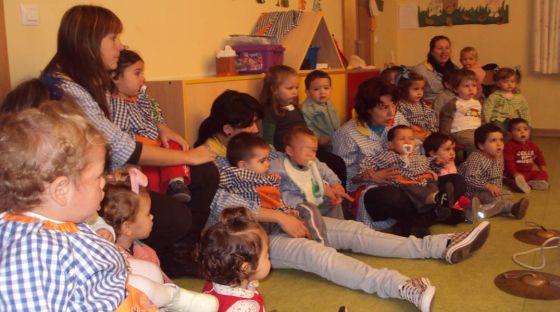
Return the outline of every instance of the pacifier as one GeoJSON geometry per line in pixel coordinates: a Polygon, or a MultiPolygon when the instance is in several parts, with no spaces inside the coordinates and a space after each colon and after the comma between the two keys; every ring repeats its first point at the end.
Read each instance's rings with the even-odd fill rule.
{"type": "Polygon", "coordinates": [[[145,94],[147,89],[147,86],[146,85],[142,85],[140,88],[139,92],[143,94],[145,94]]]}
{"type": "Polygon", "coordinates": [[[410,144],[403,144],[403,150],[407,155],[412,153],[413,149],[413,146],[410,144]]]}

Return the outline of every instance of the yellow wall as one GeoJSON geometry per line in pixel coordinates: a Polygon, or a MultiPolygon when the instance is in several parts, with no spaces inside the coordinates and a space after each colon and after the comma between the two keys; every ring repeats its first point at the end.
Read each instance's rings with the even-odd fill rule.
{"type": "MultiPolygon", "coordinates": [[[[283,10],[276,6],[276,0],[270,0],[263,4],[259,4],[254,0],[127,0],[96,0],[88,1],[62,0],[34,0],[26,3],[38,4],[40,12],[40,26],[23,26],[20,21],[19,0],[4,0],[4,4],[11,82],[15,85],[25,79],[37,76],[56,51],[56,35],[60,20],[64,12],[73,5],[84,3],[104,6],[115,12],[124,24],[123,42],[141,53],[146,62],[146,73],[149,80],[189,78],[214,75],[214,55],[223,45],[230,34],[245,34],[249,33],[261,12],[283,10]]],[[[341,0],[329,0],[321,2],[324,15],[329,27],[339,42],[342,42],[341,0]]],[[[298,0],[291,0],[289,9],[298,9],[298,0]]],[[[311,10],[314,0],[307,0],[307,10],[311,10]]]]}
{"type": "Polygon", "coordinates": [[[400,0],[398,1],[385,1],[385,11],[378,19],[378,35],[379,41],[375,48],[375,62],[377,66],[382,66],[390,57],[390,51],[395,49],[396,63],[401,64],[414,65],[425,59],[428,49],[429,40],[436,35],[442,34],[451,38],[453,51],[453,61],[458,64],[459,51],[466,46],[473,46],[478,50],[481,64],[496,63],[502,66],[515,66],[520,65],[523,77],[521,86],[522,92],[529,101],[534,128],[560,129],[560,124],[557,120],[560,113],[560,106],[557,102],[560,97],[560,74],[552,75],[535,74],[531,69],[531,30],[533,21],[532,12],[532,1],[518,0],[508,0],[510,7],[509,23],[502,25],[467,25],[448,27],[427,27],[415,29],[398,29],[398,3],[420,3],[415,0],[400,0]]]}

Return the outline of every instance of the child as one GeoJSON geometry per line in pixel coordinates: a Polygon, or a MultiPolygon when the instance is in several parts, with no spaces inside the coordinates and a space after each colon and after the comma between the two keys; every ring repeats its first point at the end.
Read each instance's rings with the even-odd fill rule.
{"type": "MultiPolygon", "coordinates": [[[[188,149],[188,145],[182,137],[166,126],[158,103],[148,97],[145,91],[144,80],[144,60],[136,53],[126,49],[121,51],[116,70],[112,73],[114,88],[110,103],[113,122],[139,142],[156,146],[161,146],[172,149],[183,150],[188,149]]],[[[142,170],[148,177],[150,191],[165,193],[182,202],[189,202],[191,197],[187,186],[190,181],[189,167],[182,165],[159,167],[143,166],[142,170]]]]}
{"type": "Polygon", "coordinates": [[[456,77],[460,70],[458,69],[450,69],[444,73],[442,79],[442,83],[444,88],[441,92],[437,94],[434,101],[433,108],[437,116],[439,116],[442,108],[446,104],[451,100],[456,98],[456,94],[453,91],[452,81],[455,81],[456,77]]]}
{"type": "MultiPolygon", "coordinates": [[[[267,142],[272,145],[279,151],[284,152],[283,137],[288,130],[295,126],[306,127],[306,123],[302,111],[298,105],[298,92],[299,78],[296,71],[292,68],[284,65],[277,65],[270,68],[265,77],[263,86],[260,97],[260,103],[264,106],[263,127],[263,135],[267,142]]],[[[346,166],[342,158],[328,151],[322,149],[317,152],[317,157],[328,165],[333,170],[343,183],[346,183],[346,166]]]]}
{"type": "Polygon", "coordinates": [[[440,113],[440,131],[444,134],[451,135],[457,143],[463,145],[468,156],[471,153],[476,150],[474,143],[474,130],[481,126],[481,115],[482,107],[479,101],[474,98],[476,94],[479,85],[476,74],[472,71],[468,69],[461,69],[457,74],[454,81],[451,82],[454,91],[457,95],[457,97],[448,102],[442,109],[440,113]]]}
{"type": "Polygon", "coordinates": [[[307,97],[302,106],[303,115],[308,128],[314,132],[318,139],[320,148],[326,149],[327,151],[331,150],[330,143],[330,137],[340,126],[340,122],[339,117],[330,99],[331,87],[331,78],[328,73],[320,70],[315,70],[308,74],[305,79],[305,84],[307,97]]]}
{"type": "Polygon", "coordinates": [[[284,137],[285,155],[272,161],[270,167],[270,171],[279,174],[281,178],[280,183],[280,187],[284,201],[290,206],[295,206],[302,203],[310,203],[318,206],[322,216],[344,219],[341,204],[343,198],[352,202],[353,200],[345,191],[338,177],[323,163],[316,159],[316,152],[318,148],[318,141],[313,132],[306,128],[298,127],[294,127],[287,132],[284,137]]]}
{"type": "Polygon", "coordinates": [[[397,109],[406,119],[410,124],[414,132],[414,137],[422,142],[433,132],[437,132],[437,117],[433,109],[427,106],[422,100],[424,93],[425,79],[420,75],[403,67],[397,77],[397,109]]]}
{"type": "Polygon", "coordinates": [[[151,264],[138,260],[127,262],[113,244],[99,237],[83,222],[96,211],[103,196],[106,143],[102,134],[84,118],[71,103],[50,101],[43,104],[37,109],[28,109],[21,112],[0,117],[0,160],[3,165],[0,169],[0,174],[3,178],[0,184],[0,193],[3,199],[0,203],[0,250],[2,257],[0,264],[0,285],[4,286],[0,292],[0,310],[26,310],[35,311],[47,308],[51,310],[79,310],[120,311],[129,310],[155,311],[157,307],[187,311],[211,311],[203,294],[194,295],[182,289],[159,284],[150,279],[154,272],[151,264]],[[128,266],[134,273],[143,270],[142,274],[128,274],[128,266]]]}
{"type": "MultiPolygon", "coordinates": [[[[135,168],[129,168],[127,172],[123,170],[119,170],[113,173],[113,181],[108,181],[104,189],[105,195],[101,205],[101,215],[104,220],[108,222],[112,227],[116,236],[115,245],[129,258],[133,258],[151,262],[160,267],[160,261],[155,251],[147,245],[139,240],[146,239],[150,234],[153,224],[153,217],[150,212],[151,208],[151,199],[148,192],[140,182],[147,182],[147,178],[139,171],[135,168]]],[[[171,279],[162,271],[162,280],[166,283],[172,283],[171,279]]]]}
{"type": "Polygon", "coordinates": [[[526,120],[519,118],[512,118],[508,124],[508,130],[512,138],[506,144],[504,150],[505,173],[508,178],[514,181],[516,186],[525,193],[529,193],[531,189],[540,190],[547,190],[549,187],[547,169],[543,153],[539,147],[530,140],[530,128],[526,120]],[[539,170],[535,170],[535,165],[539,170]]]}
{"type": "Polygon", "coordinates": [[[386,68],[381,72],[379,76],[379,80],[384,84],[390,84],[394,86],[396,86],[396,77],[401,70],[401,66],[391,66],[386,68]]]}
{"type": "Polygon", "coordinates": [[[219,300],[219,312],[234,311],[256,311],[264,312],[264,304],[262,296],[256,288],[259,280],[266,278],[270,272],[271,264],[269,259],[268,238],[266,233],[248,209],[241,207],[223,209],[221,214],[220,221],[209,228],[203,233],[197,253],[198,263],[200,263],[202,277],[208,281],[203,289],[204,293],[211,294],[219,300]]]}
{"type": "MultiPolygon", "coordinates": [[[[464,47],[460,52],[460,63],[462,64],[464,69],[468,69],[474,72],[478,79],[479,84],[481,84],[485,77],[486,73],[482,67],[478,63],[478,54],[477,50],[473,47],[464,47]]],[[[479,88],[478,92],[480,93],[481,89],[479,88]]]]}
{"type": "Polygon", "coordinates": [[[221,187],[231,193],[236,194],[250,201],[256,202],[261,208],[271,209],[297,217],[303,221],[307,229],[308,237],[322,243],[327,243],[324,231],[324,226],[321,215],[316,206],[293,201],[287,205],[283,202],[280,190],[280,177],[276,174],[268,174],[270,147],[263,138],[254,134],[242,132],[231,138],[227,146],[227,160],[231,166],[221,171],[221,187]]]}
{"type": "Polygon", "coordinates": [[[406,194],[413,203],[418,212],[425,213],[433,210],[438,220],[444,220],[449,217],[451,213],[450,208],[455,203],[455,199],[463,194],[458,193],[461,189],[458,184],[456,192],[454,182],[447,180],[442,180],[438,182],[438,177],[434,172],[430,170],[430,160],[423,155],[414,154],[415,142],[412,129],[408,126],[400,125],[390,129],[387,135],[388,143],[388,150],[372,156],[365,157],[360,164],[360,169],[361,175],[367,179],[370,170],[374,171],[389,168],[399,168],[401,174],[393,180],[393,185],[404,188],[406,194]]]}
{"type": "Polygon", "coordinates": [[[507,130],[507,123],[510,119],[517,118],[524,118],[530,125],[529,108],[526,100],[517,88],[520,78],[520,71],[509,68],[500,68],[494,75],[494,80],[498,89],[490,95],[484,104],[483,111],[483,118],[485,122],[496,124],[503,133],[507,130]]]}
{"type": "MultiPolygon", "coordinates": [[[[518,219],[522,219],[525,215],[529,205],[529,199],[523,198],[514,204],[511,199],[511,192],[502,189],[502,182],[504,169],[503,150],[504,146],[503,141],[503,135],[500,129],[497,125],[491,123],[483,125],[475,130],[474,138],[477,149],[467,159],[460,167],[460,172],[465,178],[467,185],[467,189],[466,196],[472,199],[475,195],[480,200],[481,204],[478,216],[484,218],[488,218],[499,214],[508,215],[512,215],[518,219]]],[[[467,213],[468,216],[473,214],[467,213]]]]}

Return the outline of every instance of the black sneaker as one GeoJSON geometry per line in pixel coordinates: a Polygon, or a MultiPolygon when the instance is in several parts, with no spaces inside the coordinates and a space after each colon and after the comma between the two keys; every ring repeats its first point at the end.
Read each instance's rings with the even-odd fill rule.
{"type": "Polygon", "coordinates": [[[178,180],[176,180],[170,183],[169,183],[166,194],[172,197],[176,200],[181,202],[186,203],[190,202],[191,198],[190,190],[188,188],[184,181],[178,180]]]}
{"type": "Polygon", "coordinates": [[[456,200],[454,196],[454,188],[452,183],[448,182],[445,185],[445,191],[441,192],[441,191],[436,194],[434,199],[435,203],[435,207],[434,210],[437,220],[440,221],[446,220],[451,214],[451,209],[454,204],[456,200]]]}

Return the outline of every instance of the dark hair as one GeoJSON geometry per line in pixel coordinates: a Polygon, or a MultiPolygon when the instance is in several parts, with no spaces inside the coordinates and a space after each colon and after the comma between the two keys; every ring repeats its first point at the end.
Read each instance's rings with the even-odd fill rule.
{"type": "Polygon", "coordinates": [[[260,119],[262,113],[261,108],[257,100],[249,94],[231,90],[226,90],[215,99],[211,108],[210,115],[200,124],[197,141],[194,143],[195,147],[204,144],[207,139],[217,134],[222,133],[224,125],[228,125],[239,129],[249,127],[256,119],[260,119]]]}
{"type": "Polygon", "coordinates": [[[354,107],[358,120],[364,122],[368,122],[370,118],[369,110],[381,104],[381,97],[385,95],[390,95],[393,99],[395,91],[395,86],[391,84],[384,84],[377,78],[371,78],[361,83],[358,88],[358,91],[355,98],[355,107],[354,107]]]}
{"type": "Polygon", "coordinates": [[[398,131],[401,130],[412,130],[412,128],[406,125],[398,125],[393,127],[388,131],[387,136],[387,141],[392,142],[397,134],[398,131]]]}
{"type": "Polygon", "coordinates": [[[314,70],[307,75],[304,81],[306,90],[309,90],[311,84],[315,79],[324,78],[329,80],[329,84],[333,83],[329,74],[321,70],[314,70]]]}
{"type": "Polygon", "coordinates": [[[250,210],[243,207],[236,207],[234,208],[227,208],[222,211],[219,223],[213,225],[204,232],[197,247],[195,254],[200,266],[200,273],[204,279],[223,285],[238,286],[242,280],[247,279],[253,271],[257,269],[261,252],[263,248],[268,242],[261,238],[265,233],[258,223],[250,210]],[[249,263],[249,271],[243,269],[243,263],[249,263]]]}
{"type": "Polygon", "coordinates": [[[38,79],[31,79],[21,83],[6,95],[0,107],[0,113],[17,112],[27,108],[36,108],[43,102],[49,100],[49,95],[48,88],[38,79]]]}
{"type": "Polygon", "coordinates": [[[529,125],[528,121],[522,118],[511,118],[507,124],[507,129],[510,133],[516,125],[523,123],[529,126],[529,125]]]}
{"type": "Polygon", "coordinates": [[[471,70],[466,68],[463,68],[456,71],[458,72],[454,75],[454,79],[450,82],[452,86],[454,89],[458,88],[463,81],[474,81],[478,83],[478,78],[475,72],[471,70]]]}
{"type": "Polygon", "coordinates": [[[409,89],[413,84],[416,81],[425,81],[425,78],[421,75],[413,71],[408,71],[408,78],[404,77],[400,77],[400,79],[398,79],[397,88],[397,92],[396,96],[397,100],[405,100],[408,98],[409,94],[409,89]]]}
{"type": "MultiPolygon", "coordinates": [[[[144,61],[139,54],[131,50],[124,49],[120,53],[116,69],[111,72],[112,79],[116,79],[123,75],[125,69],[139,61],[144,61]]],[[[113,83],[113,92],[117,91],[113,83]]]]}
{"type": "Polygon", "coordinates": [[[510,68],[506,67],[498,68],[494,75],[493,78],[496,83],[502,80],[507,79],[513,76],[515,76],[517,84],[521,81],[521,74],[519,70],[517,69],[510,68]]]}
{"type": "Polygon", "coordinates": [[[431,156],[430,152],[431,153],[436,153],[439,148],[444,144],[449,141],[455,143],[454,139],[450,136],[440,132],[434,132],[431,134],[425,139],[423,143],[423,147],[427,156],[431,156]]]}
{"type": "Polygon", "coordinates": [[[291,67],[284,65],[276,65],[271,67],[265,75],[264,80],[263,86],[260,94],[259,101],[263,107],[271,106],[275,115],[278,116],[282,116],[286,113],[280,109],[280,105],[274,97],[273,93],[279,85],[283,83],[286,77],[292,75],[297,75],[297,71],[291,67]]]}
{"type": "Polygon", "coordinates": [[[104,112],[106,116],[110,116],[107,99],[106,92],[111,90],[111,77],[104,65],[100,53],[101,40],[110,33],[121,34],[123,27],[121,21],[113,12],[100,6],[84,5],[78,5],[69,9],[62,18],[58,32],[57,52],[45,68],[43,72],[48,73],[61,72],[88,91],[104,112]]]}
{"type": "Polygon", "coordinates": [[[459,69],[453,68],[455,69],[451,69],[445,72],[442,77],[442,83],[444,86],[444,88],[446,83],[447,83],[453,86],[453,85],[456,80],[458,75],[459,75],[460,69],[459,69]]]}
{"type": "Polygon", "coordinates": [[[451,40],[446,36],[442,35],[437,35],[433,37],[432,38],[429,43],[429,47],[428,58],[431,54],[431,53],[435,48],[436,43],[441,40],[445,40],[448,41],[449,44],[451,44],[451,40]]]}
{"type": "Polygon", "coordinates": [[[397,74],[400,72],[401,68],[400,66],[392,66],[387,68],[386,68],[380,73],[379,78],[382,83],[389,84],[394,84],[394,83],[391,79],[391,74],[395,73],[397,74]]]}
{"type": "Polygon", "coordinates": [[[231,166],[237,167],[239,161],[247,161],[253,157],[254,157],[254,149],[257,148],[269,149],[270,148],[268,144],[265,139],[256,134],[241,132],[231,138],[228,142],[227,146],[226,157],[231,166]]]}
{"type": "Polygon", "coordinates": [[[286,146],[290,145],[301,135],[316,138],[316,136],[314,132],[306,127],[300,126],[296,126],[291,128],[287,131],[286,132],[283,137],[283,145],[286,146]]]}
{"type": "Polygon", "coordinates": [[[490,133],[494,133],[497,132],[502,133],[502,130],[496,125],[492,123],[488,123],[479,127],[475,130],[474,137],[474,142],[477,149],[480,149],[479,145],[484,144],[490,133]]]}

